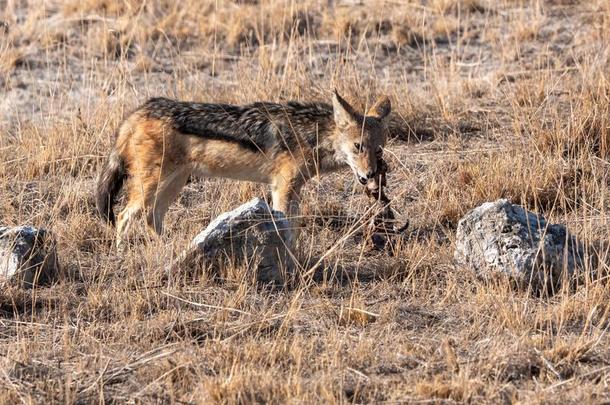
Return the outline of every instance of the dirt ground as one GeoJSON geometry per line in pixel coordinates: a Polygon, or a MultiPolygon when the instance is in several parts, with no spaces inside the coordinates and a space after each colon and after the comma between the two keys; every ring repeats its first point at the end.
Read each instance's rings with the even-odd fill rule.
{"type": "Polygon", "coordinates": [[[441,0],[301,1],[277,0],[205,1],[131,0],[0,0],[0,226],[30,224],[47,228],[57,237],[62,273],[52,285],[27,291],[8,285],[0,288],[0,403],[347,403],[604,403],[610,401],[609,297],[610,175],[610,5],[606,0],[441,0]],[[401,220],[411,224],[393,255],[369,250],[360,233],[349,234],[369,205],[348,170],[310,181],[304,190],[299,246],[302,273],[308,273],[314,260],[323,256],[323,270],[289,288],[272,290],[256,284],[247,265],[230,268],[218,279],[202,269],[189,273],[167,272],[166,267],[214,217],[268,191],[264,186],[223,180],[192,180],[169,210],[164,235],[158,238],[142,230],[123,253],[113,247],[113,229],[97,218],[93,196],[94,179],[112,147],[115,129],[126,114],[153,95],[210,102],[313,100],[329,102],[334,87],[362,109],[383,93],[392,99],[391,139],[384,154],[391,168],[388,191],[401,220]],[[595,268],[584,269],[582,279],[551,296],[536,296],[499,280],[486,282],[453,262],[456,223],[470,208],[504,197],[571,229],[599,259],[595,268]]]}

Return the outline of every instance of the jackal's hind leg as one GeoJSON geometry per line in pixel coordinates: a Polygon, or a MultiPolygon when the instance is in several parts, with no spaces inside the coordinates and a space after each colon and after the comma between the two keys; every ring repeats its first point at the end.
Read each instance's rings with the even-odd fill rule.
{"type": "Polygon", "coordinates": [[[116,241],[117,247],[121,247],[135,219],[144,211],[146,218],[146,222],[149,228],[155,231],[156,234],[161,234],[163,227],[163,219],[170,205],[186,183],[190,172],[187,168],[181,168],[170,171],[164,171],[168,174],[162,175],[151,173],[144,178],[136,176],[130,181],[127,206],[120,213],[117,220],[116,241]]]}
{"type": "Polygon", "coordinates": [[[190,174],[190,170],[184,166],[183,168],[175,169],[172,173],[165,176],[158,182],[148,187],[151,189],[146,192],[145,207],[146,213],[146,220],[147,224],[156,234],[160,235],[163,230],[163,223],[164,217],[168,210],[170,205],[175,199],[186,183],[190,174]]]}
{"type": "Polygon", "coordinates": [[[124,244],[125,239],[132,225],[134,220],[140,215],[142,208],[140,201],[134,201],[129,204],[119,213],[117,221],[116,232],[116,244],[117,248],[122,248],[124,244]]]}

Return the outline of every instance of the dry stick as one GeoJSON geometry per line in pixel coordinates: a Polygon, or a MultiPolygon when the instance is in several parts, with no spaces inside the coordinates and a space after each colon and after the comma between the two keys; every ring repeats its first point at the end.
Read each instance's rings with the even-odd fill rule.
{"type": "Polygon", "coordinates": [[[375,318],[379,318],[380,316],[380,314],[375,313],[362,309],[354,307],[343,307],[342,309],[349,311],[357,312],[363,314],[368,315],[375,318]]]}
{"type": "Polygon", "coordinates": [[[560,374],[554,366],[538,349],[534,348],[534,350],[539,356],[547,368],[561,381],[563,381],[563,379],[560,374]]]}
{"type": "Polygon", "coordinates": [[[347,367],[347,370],[350,371],[355,374],[368,381],[371,379],[367,376],[367,375],[360,371],[356,369],[349,367],[347,367]]]}
{"type": "Polygon", "coordinates": [[[241,328],[241,329],[221,340],[225,342],[233,339],[233,338],[242,334],[249,330],[253,326],[265,322],[271,321],[284,318],[289,314],[287,313],[284,314],[281,314],[267,318],[255,321],[249,323],[244,325],[239,325],[231,328],[227,331],[232,331],[236,329],[241,328]]]}
{"type": "MultiPolygon", "coordinates": [[[[112,384],[114,379],[123,375],[134,371],[152,361],[164,358],[173,354],[178,350],[174,349],[165,351],[159,351],[164,348],[158,348],[145,353],[141,357],[134,361],[121,367],[118,367],[112,370],[110,375],[106,378],[103,377],[108,367],[109,361],[106,364],[99,377],[91,385],[80,392],[81,393],[85,393],[96,387],[99,382],[103,385],[108,384],[112,384]],[[150,354],[154,355],[149,356],[150,354]]],[[[167,345],[170,346],[175,346],[173,345],[167,345]]]]}
{"type": "Polygon", "coordinates": [[[252,315],[251,313],[234,308],[229,307],[225,307],[189,301],[180,297],[176,296],[162,290],[162,294],[170,297],[182,302],[187,303],[194,306],[199,307],[214,309],[223,310],[234,312],[246,315],[252,315]]]}
{"type": "Polygon", "coordinates": [[[596,374],[607,370],[610,369],[610,365],[607,365],[591,371],[581,375],[576,376],[566,380],[561,381],[545,388],[543,389],[546,390],[551,390],[558,387],[578,379],[589,377],[596,374]]]}
{"type": "Polygon", "coordinates": [[[0,324],[2,324],[2,326],[6,326],[5,324],[6,322],[15,324],[19,325],[43,327],[47,328],[56,329],[60,329],[60,330],[65,327],[67,327],[71,329],[77,330],[78,328],[72,325],[58,326],[57,326],[50,324],[39,323],[33,322],[23,321],[8,319],[2,319],[1,321],[0,319],[0,324]]]}
{"type": "Polygon", "coordinates": [[[159,350],[158,348],[148,352],[136,360],[132,362],[121,367],[116,368],[112,371],[110,376],[104,380],[104,384],[112,383],[112,380],[123,375],[123,374],[132,372],[145,365],[155,360],[161,359],[176,353],[177,349],[168,350],[157,353],[150,356],[146,356],[150,353],[158,352],[159,350]]]}

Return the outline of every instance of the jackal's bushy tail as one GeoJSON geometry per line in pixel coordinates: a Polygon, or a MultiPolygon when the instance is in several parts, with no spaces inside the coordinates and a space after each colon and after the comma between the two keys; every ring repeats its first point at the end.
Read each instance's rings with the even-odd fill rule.
{"type": "Polygon", "coordinates": [[[98,177],[96,188],[96,203],[98,212],[101,218],[114,225],[115,223],[115,217],[113,209],[117,195],[121,189],[127,174],[125,166],[125,162],[117,150],[113,150],[98,177]]]}

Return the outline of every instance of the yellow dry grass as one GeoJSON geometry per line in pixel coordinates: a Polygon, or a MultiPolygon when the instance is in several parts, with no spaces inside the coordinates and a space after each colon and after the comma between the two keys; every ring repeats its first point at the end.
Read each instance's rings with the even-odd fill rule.
{"type": "Polygon", "coordinates": [[[610,10],[605,0],[580,0],[296,1],[278,0],[206,1],[133,0],[7,1],[0,10],[0,204],[0,225],[33,224],[49,228],[57,237],[63,273],[52,286],[25,291],[10,287],[0,290],[0,403],[253,403],[343,403],[347,402],[454,403],[598,403],[610,401],[609,286],[608,282],[610,215],[610,10]],[[241,103],[257,100],[327,100],[334,86],[364,106],[381,93],[390,95],[394,108],[387,158],[392,168],[388,190],[403,218],[412,220],[408,238],[400,243],[394,255],[368,252],[359,235],[343,236],[367,208],[367,202],[347,171],[312,181],[304,190],[303,230],[298,245],[305,267],[324,255],[324,270],[288,289],[273,291],[256,286],[247,267],[231,268],[219,280],[200,270],[191,274],[166,273],[165,267],[212,218],[266,191],[264,187],[221,180],[193,181],[168,213],[166,233],[160,239],[143,232],[123,254],[112,248],[112,231],[94,215],[93,180],[113,143],[113,132],[124,115],[148,97],[160,95],[201,101],[241,103]],[[563,224],[596,249],[600,264],[577,285],[549,297],[536,297],[501,282],[484,282],[454,264],[452,256],[456,223],[464,213],[482,202],[506,197],[563,224]]]}

